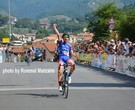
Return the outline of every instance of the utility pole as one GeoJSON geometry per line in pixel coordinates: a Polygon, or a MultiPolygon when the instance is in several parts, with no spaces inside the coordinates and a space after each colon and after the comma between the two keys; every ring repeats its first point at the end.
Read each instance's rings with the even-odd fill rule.
{"type": "Polygon", "coordinates": [[[10,41],[11,39],[11,18],[10,20],[11,12],[10,14],[11,10],[9,9],[11,9],[10,5],[11,6],[10,0],[8,0],[8,4],[9,12],[9,31],[10,41]]]}

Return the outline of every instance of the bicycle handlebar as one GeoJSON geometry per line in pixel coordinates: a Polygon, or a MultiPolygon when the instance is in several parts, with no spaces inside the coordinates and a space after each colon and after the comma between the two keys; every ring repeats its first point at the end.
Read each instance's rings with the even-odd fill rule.
{"type": "Polygon", "coordinates": [[[60,66],[72,66],[69,64],[63,64],[61,65],[60,63],[60,66]]]}

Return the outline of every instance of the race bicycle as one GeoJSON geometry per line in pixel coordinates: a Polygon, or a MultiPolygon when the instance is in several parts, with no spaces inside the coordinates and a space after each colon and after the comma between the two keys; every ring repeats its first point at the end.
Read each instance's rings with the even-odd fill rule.
{"type": "Polygon", "coordinates": [[[62,96],[63,94],[66,99],[68,96],[69,89],[68,76],[68,66],[71,66],[68,64],[62,64],[64,65],[60,65],[64,67],[63,73],[62,76],[62,88],[63,92],[62,90],[62,96]]]}

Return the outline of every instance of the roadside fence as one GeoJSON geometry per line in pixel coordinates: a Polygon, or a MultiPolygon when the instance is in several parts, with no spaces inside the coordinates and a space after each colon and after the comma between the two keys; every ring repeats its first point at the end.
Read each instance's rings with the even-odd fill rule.
{"type": "Polygon", "coordinates": [[[112,71],[123,74],[130,76],[135,77],[135,56],[129,57],[124,56],[120,55],[108,54],[104,53],[102,54],[91,53],[87,54],[81,54],[78,59],[79,62],[82,63],[90,64],[91,66],[104,69],[107,70],[112,71]]]}

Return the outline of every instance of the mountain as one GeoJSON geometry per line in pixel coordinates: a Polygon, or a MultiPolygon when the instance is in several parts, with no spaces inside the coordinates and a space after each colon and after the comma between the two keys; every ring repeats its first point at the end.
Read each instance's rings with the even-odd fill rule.
{"type": "Polygon", "coordinates": [[[77,17],[84,16],[86,13],[94,11],[96,9],[102,4],[109,2],[113,2],[117,5],[116,6],[121,8],[127,4],[127,5],[131,4],[135,4],[135,0],[5,0],[0,0],[0,12],[3,12],[8,14],[9,10],[9,1],[10,1],[10,11],[12,16],[15,16],[19,18],[23,18],[26,17],[34,19],[44,18],[45,17],[59,15],[63,15],[74,18],[75,17],[77,17]]]}

